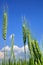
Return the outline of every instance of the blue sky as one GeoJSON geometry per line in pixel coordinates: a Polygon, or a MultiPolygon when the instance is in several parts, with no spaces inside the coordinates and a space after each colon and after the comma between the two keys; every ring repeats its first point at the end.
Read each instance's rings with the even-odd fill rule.
{"type": "Polygon", "coordinates": [[[8,27],[7,38],[6,42],[8,42],[5,44],[10,46],[10,41],[9,37],[13,32],[15,35],[15,42],[14,40],[15,45],[20,46],[20,47],[23,46],[22,32],[22,22],[23,24],[22,20],[22,16],[25,16],[27,20],[28,26],[30,23],[30,28],[33,35],[40,43],[41,38],[42,40],[43,32],[43,0],[0,0],[0,48],[4,47],[4,42],[2,36],[2,28],[3,16],[3,12],[4,10],[3,9],[7,2],[8,7],[7,11],[8,15],[8,27]]]}

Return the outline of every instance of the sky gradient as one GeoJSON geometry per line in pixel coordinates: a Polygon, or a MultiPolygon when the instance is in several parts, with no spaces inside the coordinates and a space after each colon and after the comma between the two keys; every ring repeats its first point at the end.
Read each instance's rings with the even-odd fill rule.
{"type": "Polygon", "coordinates": [[[9,38],[12,33],[15,35],[14,44],[20,47],[23,46],[22,32],[22,25],[23,21],[22,20],[22,16],[25,16],[27,20],[27,24],[30,25],[31,33],[32,31],[33,37],[35,37],[40,43],[40,41],[43,37],[43,0],[0,0],[0,50],[3,46],[4,48],[4,42],[2,36],[2,29],[3,15],[4,7],[6,4],[7,2],[8,7],[7,11],[8,15],[8,27],[7,38],[6,42],[8,42],[5,44],[10,46],[10,39],[9,38]]]}

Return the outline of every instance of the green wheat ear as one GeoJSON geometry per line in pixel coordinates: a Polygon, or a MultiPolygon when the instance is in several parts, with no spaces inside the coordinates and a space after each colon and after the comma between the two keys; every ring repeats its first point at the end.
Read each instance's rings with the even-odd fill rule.
{"type": "Polygon", "coordinates": [[[11,58],[15,59],[14,50],[13,51],[14,41],[14,34],[12,34],[11,45],[11,54],[10,58],[11,58]]]}
{"type": "Polygon", "coordinates": [[[7,28],[7,14],[8,13],[4,12],[3,19],[3,30],[2,31],[3,39],[6,40],[7,28]]]}
{"type": "Polygon", "coordinates": [[[26,46],[25,48],[26,42],[26,21],[24,17],[23,23],[24,22],[22,26],[23,37],[24,47],[25,59],[26,62],[26,46]]]}
{"type": "Polygon", "coordinates": [[[22,27],[23,29],[23,36],[24,46],[26,42],[26,29],[25,22],[22,27]]]}

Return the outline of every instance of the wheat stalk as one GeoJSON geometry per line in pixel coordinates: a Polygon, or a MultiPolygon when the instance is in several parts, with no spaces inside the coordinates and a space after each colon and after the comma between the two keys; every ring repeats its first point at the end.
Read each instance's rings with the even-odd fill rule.
{"type": "MultiPolygon", "coordinates": [[[[5,46],[6,40],[7,28],[7,14],[8,13],[4,12],[3,19],[3,24],[2,35],[5,42],[4,45],[5,46]]],[[[4,64],[5,62],[5,47],[4,48],[4,64]]]]}

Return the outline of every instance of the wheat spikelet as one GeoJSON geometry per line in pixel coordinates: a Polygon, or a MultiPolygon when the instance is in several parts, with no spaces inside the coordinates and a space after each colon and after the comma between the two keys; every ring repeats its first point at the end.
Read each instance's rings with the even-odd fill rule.
{"type": "Polygon", "coordinates": [[[7,14],[8,13],[4,12],[3,19],[3,30],[2,31],[3,39],[6,40],[7,28],[7,14]]]}

